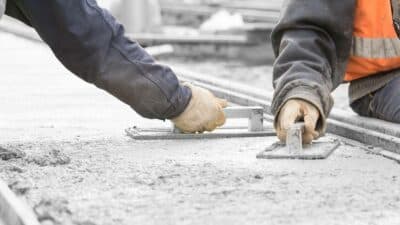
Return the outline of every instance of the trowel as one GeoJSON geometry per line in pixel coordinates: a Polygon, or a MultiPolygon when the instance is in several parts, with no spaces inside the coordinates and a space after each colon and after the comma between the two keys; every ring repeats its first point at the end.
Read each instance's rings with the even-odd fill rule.
{"type": "Polygon", "coordinates": [[[263,115],[264,111],[262,107],[256,106],[251,107],[234,106],[223,109],[228,122],[231,119],[248,119],[247,126],[235,126],[231,127],[225,126],[219,128],[212,132],[208,132],[191,134],[182,133],[177,127],[165,128],[149,128],[145,129],[136,127],[126,129],[126,134],[130,137],[136,140],[157,140],[180,139],[208,139],[229,138],[252,137],[275,136],[276,134],[272,127],[264,127],[263,121],[264,119],[263,115]]]}
{"type": "Polygon", "coordinates": [[[287,131],[286,143],[277,142],[268,147],[263,151],[257,155],[257,158],[262,159],[295,159],[310,160],[325,159],[329,157],[340,145],[339,141],[335,139],[331,139],[323,137],[320,141],[315,141],[310,144],[303,145],[302,140],[302,135],[304,131],[305,127],[303,122],[293,124],[287,131]]]}

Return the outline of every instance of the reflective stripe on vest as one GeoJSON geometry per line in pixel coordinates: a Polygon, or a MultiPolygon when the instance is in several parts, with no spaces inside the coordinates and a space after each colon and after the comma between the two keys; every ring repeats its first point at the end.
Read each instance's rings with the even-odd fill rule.
{"type": "Polygon", "coordinates": [[[353,45],[351,51],[351,56],[362,57],[366,58],[375,59],[391,58],[400,57],[400,41],[397,37],[395,38],[369,38],[353,37],[353,45]]]}
{"type": "Polygon", "coordinates": [[[400,67],[400,43],[393,25],[391,6],[390,0],[357,0],[354,24],[353,41],[353,45],[350,53],[350,57],[347,68],[345,78],[346,81],[350,81],[376,74],[377,73],[394,69],[400,67]]]}

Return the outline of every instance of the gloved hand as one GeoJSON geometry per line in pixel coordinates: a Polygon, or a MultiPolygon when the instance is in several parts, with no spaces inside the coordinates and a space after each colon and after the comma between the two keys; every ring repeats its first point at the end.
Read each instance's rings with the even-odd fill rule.
{"type": "Polygon", "coordinates": [[[208,90],[185,83],[184,85],[190,88],[192,92],[192,96],[190,101],[188,105],[182,114],[175,118],[171,119],[171,120],[179,130],[180,129],[183,133],[201,133],[205,131],[212,131],[218,127],[223,125],[226,119],[223,110],[223,108],[227,107],[227,101],[216,97],[208,90]]]}
{"type": "Polygon", "coordinates": [[[292,99],[287,101],[281,109],[279,113],[276,121],[275,126],[277,133],[278,138],[283,142],[285,142],[288,128],[295,123],[299,121],[304,121],[305,125],[305,129],[302,136],[304,144],[308,144],[319,137],[320,133],[316,130],[318,119],[319,121],[320,115],[319,110],[315,106],[308,102],[300,99],[292,99]]]}

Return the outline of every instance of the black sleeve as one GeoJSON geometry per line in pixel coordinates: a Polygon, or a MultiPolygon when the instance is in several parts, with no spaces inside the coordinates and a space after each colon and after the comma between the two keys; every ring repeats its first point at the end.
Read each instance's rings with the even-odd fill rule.
{"type": "Polygon", "coordinates": [[[318,108],[323,116],[327,117],[332,107],[333,103],[330,93],[342,82],[344,75],[352,41],[354,15],[356,0],[285,0],[280,20],[272,34],[272,41],[274,52],[277,57],[274,65],[273,78],[275,92],[271,111],[277,115],[280,109],[285,102],[290,99],[297,98],[303,99],[312,103],[318,108]]]}

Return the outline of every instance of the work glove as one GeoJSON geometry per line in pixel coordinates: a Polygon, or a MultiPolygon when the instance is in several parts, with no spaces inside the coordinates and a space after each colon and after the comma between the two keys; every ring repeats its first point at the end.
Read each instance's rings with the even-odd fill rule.
{"type": "Polygon", "coordinates": [[[304,131],[302,135],[303,140],[303,144],[309,144],[315,139],[319,138],[320,134],[317,130],[317,124],[320,117],[320,113],[318,109],[312,104],[306,101],[299,99],[292,99],[287,101],[281,109],[275,121],[275,126],[277,133],[278,138],[283,142],[286,142],[287,131],[289,127],[299,121],[304,121],[305,127],[304,131]]]}
{"type": "Polygon", "coordinates": [[[192,95],[191,99],[188,105],[182,114],[175,118],[171,119],[171,120],[180,131],[184,133],[201,133],[205,131],[212,131],[218,127],[223,125],[226,119],[224,113],[223,108],[227,107],[227,101],[216,97],[209,91],[205,89],[186,83],[182,85],[189,87],[191,89],[192,95]]]}

